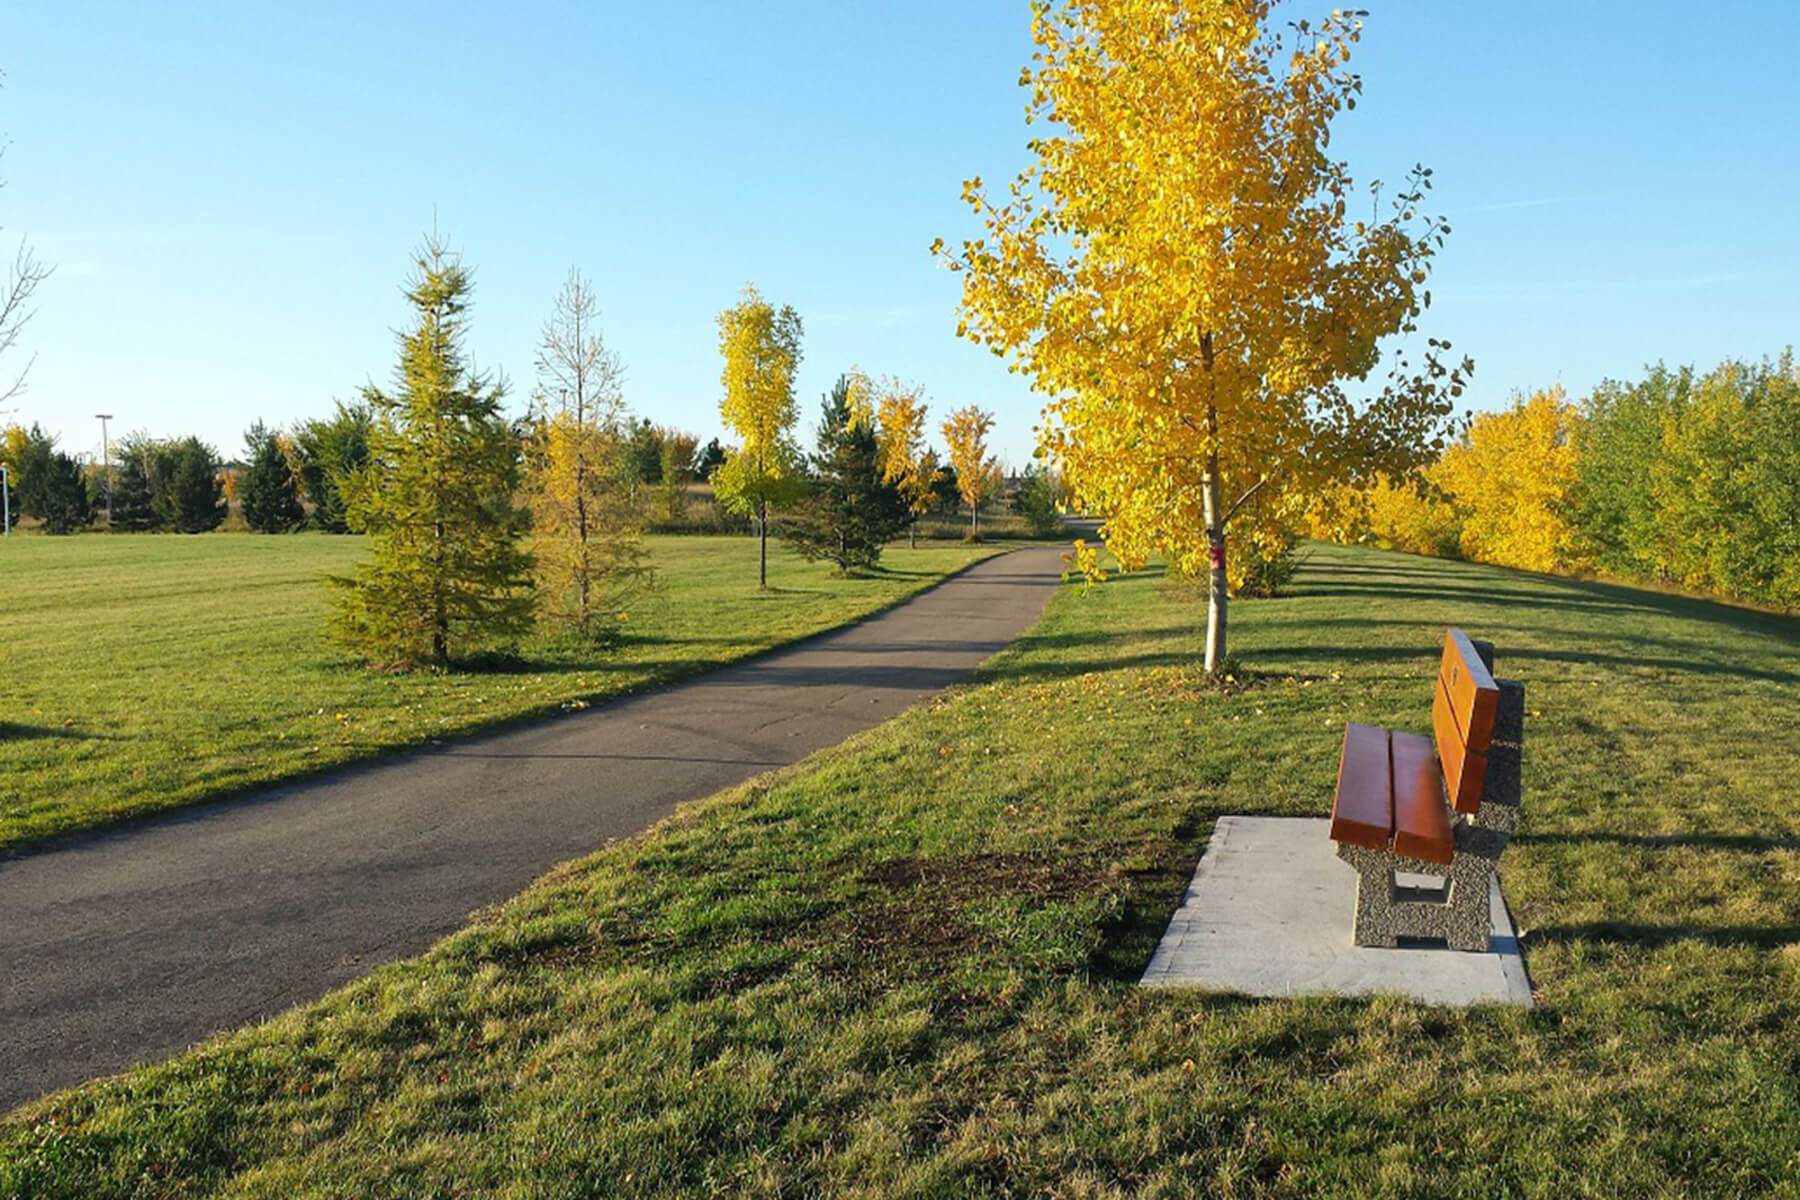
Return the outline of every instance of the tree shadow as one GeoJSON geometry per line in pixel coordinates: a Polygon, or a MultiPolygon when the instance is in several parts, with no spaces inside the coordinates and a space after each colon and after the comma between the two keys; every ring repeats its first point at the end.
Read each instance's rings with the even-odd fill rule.
{"type": "Polygon", "coordinates": [[[7,721],[0,721],[0,742],[36,740],[66,740],[81,741],[96,740],[115,741],[130,740],[118,736],[94,732],[71,726],[48,726],[30,725],[7,721]]]}
{"type": "Polygon", "coordinates": [[[1602,844],[1649,849],[1684,848],[1750,853],[1800,850],[1800,835],[1740,835],[1695,833],[1673,834],[1636,834],[1605,832],[1578,833],[1522,833],[1514,836],[1515,843],[1523,845],[1567,845],[1602,844]]]}
{"type": "Polygon", "coordinates": [[[1567,944],[1585,942],[1601,942],[1653,949],[1688,941],[1694,941],[1721,948],[1746,947],[1764,950],[1775,950],[1800,941],[1800,925],[1742,926],[1669,926],[1606,921],[1545,927],[1529,931],[1522,940],[1528,949],[1547,944],[1567,944]]]}

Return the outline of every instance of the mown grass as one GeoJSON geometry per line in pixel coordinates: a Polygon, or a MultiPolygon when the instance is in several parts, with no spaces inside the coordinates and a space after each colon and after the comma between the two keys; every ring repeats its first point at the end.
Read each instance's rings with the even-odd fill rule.
{"type": "Polygon", "coordinates": [[[1197,600],[1151,573],[1059,595],[1045,620],[967,689],[782,772],[685,808],[657,829],[564,868],[415,961],[389,966],[323,1000],[156,1066],[27,1105],[0,1125],[0,1196],[1179,1196],[1800,1196],[1800,826],[1790,782],[1800,775],[1800,624],[1657,593],[1351,549],[1315,548],[1292,597],[1237,606],[1235,644],[1253,671],[1220,688],[1195,672],[1197,600]],[[1450,623],[1497,642],[1501,673],[1528,682],[1525,823],[1503,866],[1541,1007],[1438,1010],[1391,998],[1276,1001],[1133,986],[1218,814],[1322,815],[1346,719],[1424,728],[1437,644],[1450,623]]]}
{"type": "Polygon", "coordinates": [[[347,573],[363,551],[362,538],[140,535],[127,537],[16,537],[0,549],[8,611],[0,632],[0,848],[217,796],[412,745],[654,685],[853,620],[915,593],[995,549],[935,546],[888,551],[882,572],[844,579],[771,546],[771,592],[757,592],[755,540],[730,537],[651,538],[658,592],[631,607],[618,644],[600,647],[547,636],[523,645],[521,660],[501,670],[393,675],[362,671],[323,637],[329,601],[322,574],[347,573]]]}

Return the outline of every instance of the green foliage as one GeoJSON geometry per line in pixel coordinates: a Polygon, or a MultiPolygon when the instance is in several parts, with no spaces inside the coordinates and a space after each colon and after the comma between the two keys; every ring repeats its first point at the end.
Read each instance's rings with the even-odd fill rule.
{"type": "Polygon", "coordinates": [[[782,536],[808,561],[830,560],[842,571],[876,566],[885,543],[903,531],[911,518],[900,490],[883,479],[877,432],[870,420],[856,418],[851,406],[851,378],[842,375],[823,404],[820,427],[804,496],[781,525],[782,536]]]}
{"type": "Polygon", "coordinates": [[[158,528],[159,518],[155,503],[156,481],[162,466],[160,451],[162,444],[142,433],[131,435],[117,445],[113,485],[111,529],[116,532],[145,532],[158,528]]]}
{"type": "Polygon", "coordinates": [[[1791,351],[1760,363],[1729,361],[1704,374],[1655,366],[1640,384],[1604,383],[1585,404],[1577,438],[1579,486],[1573,504],[1578,543],[1588,562],[1604,571],[1677,583],[1691,588],[1789,608],[1800,607],[1800,370],[1791,351]]]}
{"type": "Polygon", "coordinates": [[[349,527],[370,535],[371,556],[352,577],[333,577],[340,588],[332,629],[339,641],[371,666],[402,669],[428,665],[438,668],[489,643],[517,641],[531,626],[530,559],[520,548],[512,495],[519,481],[520,444],[500,410],[503,388],[467,365],[463,351],[471,277],[459,259],[434,237],[422,244],[406,294],[415,311],[414,325],[400,337],[400,360],[392,396],[370,386],[364,396],[375,415],[368,437],[370,461],[343,481],[349,527]]]}
{"type": "Polygon", "coordinates": [[[61,535],[75,532],[89,524],[92,513],[86,480],[80,464],[75,458],[55,449],[55,439],[34,424],[13,456],[12,468],[18,473],[17,498],[23,512],[42,521],[46,532],[61,535]]]}
{"type": "Polygon", "coordinates": [[[301,456],[300,481],[305,498],[312,506],[312,522],[315,528],[332,533],[350,533],[342,484],[345,478],[362,469],[368,463],[368,441],[374,418],[366,403],[347,405],[338,401],[332,418],[308,420],[296,428],[294,437],[301,456]]]}
{"type": "Polygon", "coordinates": [[[1012,510],[1024,518],[1028,532],[1035,537],[1055,537],[1063,531],[1060,509],[1064,490],[1057,472],[1034,462],[1026,468],[1011,503],[1012,510]]]}
{"type": "Polygon", "coordinates": [[[1595,567],[1618,575],[1660,578],[1658,516],[1651,478],[1662,449],[1664,427],[1688,406],[1693,377],[1691,368],[1671,371],[1659,363],[1637,384],[1604,381],[1580,404],[1581,418],[1575,428],[1577,487],[1570,506],[1580,556],[1595,567]]]}
{"type": "Polygon", "coordinates": [[[628,423],[625,452],[635,481],[646,485],[660,483],[662,479],[663,442],[662,431],[647,418],[639,418],[628,423]]]}
{"type": "Polygon", "coordinates": [[[726,456],[725,451],[718,438],[714,437],[708,441],[695,458],[693,468],[694,474],[701,480],[710,483],[717,471],[724,463],[726,456]]]}
{"type": "Polygon", "coordinates": [[[153,507],[158,511],[159,527],[180,533],[201,533],[216,529],[227,516],[227,505],[221,473],[222,465],[216,452],[197,438],[190,436],[164,445],[159,480],[162,486],[153,496],[153,507]]]}
{"type": "Polygon", "coordinates": [[[245,522],[252,531],[269,534],[291,532],[303,524],[305,516],[299,497],[298,479],[288,463],[277,435],[258,421],[246,434],[246,450],[250,461],[238,485],[239,502],[245,522]]]}

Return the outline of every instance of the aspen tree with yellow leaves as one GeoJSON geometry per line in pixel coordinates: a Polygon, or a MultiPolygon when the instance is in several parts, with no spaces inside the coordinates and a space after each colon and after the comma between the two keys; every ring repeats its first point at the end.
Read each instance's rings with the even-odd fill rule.
{"type": "MultiPolygon", "coordinates": [[[[1206,668],[1217,671],[1226,659],[1226,613],[1234,566],[1225,549],[1234,530],[1264,544],[1277,539],[1310,490],[1330,480],[1383,471],[1396,475],[1436,455],[1472,362],[1445,365],[1447,344],[1430,338],[1420,366],[1381,345],[1392,335],[1412,334],[1431,297],[1423,285],[1449,227],[1422,210],[1431,172],[1416,166],[1400,186],[1359,195],[1347,166],[1328,157],[1332,120],[1355,104],[1363,82],[1347,65],[1363,30],[1356,11],[1273,30],[1269,0],[1039,0],[1033,6],[1034,63],[1020,79],[1029,90],[1028,122],[1049,127],[1030,144],[1036,158],[997,200],[974,177],[963,190],[986,235],[935,251],[963,278],[959,333],[1007,357],[1048,399],[1042,445],[1062,466],[1075,503],[1103,516],[1106,545],[1129,568],[1161,553],[1176,570],[1209,577],[1206,668]],[[1367,384],[1384,367],[1385,384],[1367,384]]],[[[1083,548],[1083,569],[1098,574],[1097,555],[1083,548]]]]}
{"type": "Polygon", "coordinates": [[[1569,501],[1578,480],[1574,432],[1580,414],[1565,399],[1561,387],[1557,387],[1516,398],[1508,410],[1477,415],[1462,439],[1450,446],[1428,474],[1431,481],[1453,497],[1461,516],[1460,551],[1474,560],[1548,573],[1570,565],[1575,537],[1568,518],[1569,501]]]}
{"type": "Polygon", "coordinates": [[[938,502],[934,490],[943,475],[935,454],[925,447],[924,430],[927,414],[923,387],[903,383],[897,379],[886,381],[880,388],[877,409],[877,427],[883,481],[899,489],[909,515],[909,543],[915,549],[917,544],[917,521],[938,502]]]}
{"type": "Polygon", "coordinates": [[[767,534],[770,509],[792,502],[804,491],[802,465],[792,432],[798,416],[793,387],[801,352],[802,321],[789,305],[777,310],[749,286],[742,301],[719,315],[720,347],[723,358],[721,416],[741,441],[714,476],[715,494],[728,509],[751,516],[756,522],[759,544],[759,587],[767,589],[767,534]]]}
{"type": "Polygon", "coordinates": [[[998,462],[987,454],[986,436],[994,424],[994,415],[973,406],[967,406],[950,413],[941,427],[961,498],[969,505],[971,521],[969,538],[979,537],[979,511],[982,504],[996,489],[999,471],[998,462]]]}

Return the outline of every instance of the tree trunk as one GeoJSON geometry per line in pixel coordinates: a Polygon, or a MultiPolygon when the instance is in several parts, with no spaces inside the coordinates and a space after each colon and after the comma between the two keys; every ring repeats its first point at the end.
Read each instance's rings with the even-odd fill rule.
{"type": "Polygon", "coordinates": [[[1220,492],[1218,456],[1216,452],[1209,456],[1203,483],[1203,515],[1206,526],[1209,560],[1209,582],[1205,669],[1212,674],[1221,671],[1227,655],[1227,624],[1228,590],[1220,492]]]}
{"type": "Polygon", "coordinates": [[[766,573],[766,545],[767,511],[766,501],[759,500],[758,505],[759,571],[759,590],[767,590],[766,573]]]}

